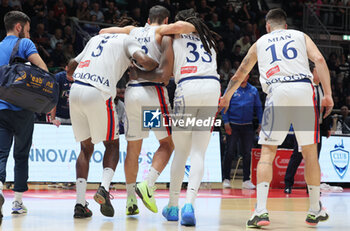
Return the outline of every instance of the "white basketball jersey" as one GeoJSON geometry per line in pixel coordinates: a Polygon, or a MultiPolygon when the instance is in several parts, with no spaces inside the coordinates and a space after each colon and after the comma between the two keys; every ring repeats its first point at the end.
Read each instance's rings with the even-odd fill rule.
{"type": "Polygon", "coordinates": [[[308,78],[312,81],[313,80],[313,76],[309,68],[309,64],[306,47],[304,33],[296,30],[283,29],[274,31],[263,36],[257,41],[257,54],[260,77],[260,82],[265,93],[268,93],[268,87],[276,83],[288,82],[308,78]]]}
{"type": "MultiPolygon", "coordinates": [[[[155,30],[156,30],[158,26],[153,26],[147,25],[144,27],[137,27],[129,32],[130,35],[135,37],[139,42],[142,48],[147,55],[153,59],[158,63],[160,62],[161,55],[160,46],[156,40],[155,35],[155,30]]],[[[138,81],[140,80],[131,80],[130,83],[146,82],[150,82],[146,80],[138,81]]]]}
{"type": "Polygon", "coordinates": [[[212,48],[211,51],[211,55],[207,52],[205,50],[199,36],[194,33],[189,34],[185,34],[177,35],[173,41],[174,59],[174,66],[173,73],[175,77],[175,82],[177,83],[183,78],[191,76],[216,76],[219,80],[219,75],[217,72],[216,51],[212,48]]]}
{"type": "Polygon", "coordinates": [[[74,73],[73,78],[79,81],[90,84],[100,90],[105,98],[108,99],[111,97],[114,99],[116,95],[116,85],[128,67],[130,63],[129,57],[133,55],[137,50],[141,50],[141,48],[137,41],[131,36],[124,34],[104,34],[95,36],[88,42],[84,49],[75,59],[79,64],[74,73]],[[124,46],[124,41],[128,42],[128,46],[124,46]]]}

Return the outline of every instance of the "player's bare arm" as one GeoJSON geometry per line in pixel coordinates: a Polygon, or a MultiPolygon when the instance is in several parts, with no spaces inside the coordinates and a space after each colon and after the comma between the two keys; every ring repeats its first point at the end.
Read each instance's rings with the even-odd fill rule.
{"type": "Polygon", "coordinates": [[[180,34],[187,34],[192,32],[196,32],[196,30],[193,24],[183,21],[177,21],[177,22],[166,25],[162,25],[157,28],[156,33],[158,33],[161,35],[180,34]]]}
{"type": "Polygon", "coordinates": [[[173,40],[172,37],[168,36],[164,36],[162,40],[161,47],[162,53],[160,62],[159,67],[154,70],[150,72],[145,72],[135,68],[132,70],[133,74],[132,75],[137,79],[142,79],[154,82],[162,82],[166,84],[167,85],[173,72],[174,58],[174,53],[172,44],[173,40]]]}
{"type": "Polygon", "coordinates": [[[328,116],[331,112],[333,108],[334,105],[332,97],[332,93],[330,81],[330,76],[326,61],[314,42],[313,42],[309,36],[305,34],[305,38],[308,57],[311,60],[315,63],[315,67],[323,88],[324,90],[324,98],[322,99],[321,106],[321,113],[325,108],[326,110],[324,116],[324,118],[328,116]]]}
{"type": "Polygon", "coordinates": [[[220,102],[219,108],[220,112],[223,108],[226,114],[231,98],[234,93],[239,87],[245,78],[249,73],[256,63],[257,62],[257,58],[256,43],[254,43],[249,50],[247,54],[244,58],[238,69],[234,75],[231,79],[229,83],[226,91],[224,95],[221,97],[220,102]]]}
{"type": "Polygon", "coordinates": [[[72,59],[68,62],[67,69],[67,76],[71,78],[72,78],[73,74],[75,70],[78,65],[78,61],[77,63],[74,59],[72,59]]]}
{"type": "Polygon", "coordinates": [[[127,26],[123,27],[113,27],[105,28],[101,30],[100,30],[99,34],[104,34],[109,33],[113,34],[116,33],[129,34],[131,30],[135,28],[135,26],[127,26]]]}
{"type": "Polygon", "coordinates": [[[146,71],[150,71],[155,69],[158,65],[158,63],[147,55],[141,50],[138,51],[137,51],[133,54],[133,58],[137,63],[137,64],[143,67],[146,71]]]}

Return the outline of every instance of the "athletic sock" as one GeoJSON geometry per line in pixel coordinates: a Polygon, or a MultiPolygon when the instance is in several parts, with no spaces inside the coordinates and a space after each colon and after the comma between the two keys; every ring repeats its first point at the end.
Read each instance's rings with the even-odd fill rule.
{"type": "Polygon", "coordinates": [[[156,181],[160,174],[160,172],[158,172],[154,167],[153,169],[152,165],[146,179],[148,183],[148,184],[149,187],[153,187],[156,181]]]}
{"type": "Polygon", "coordinates": [[[129,183],[131,184],[126,184],[127,197],[131,197],[136,196],[135,189],[136,183],[129,183]]]}
{"type": "Polygon", "coordinates": [[[114,175],[114,170],[110,168],[104,168],[103,170],[103,174],[101,186],[103,186],[107,192],[108,191],[109,191],[110,184],[114,175]]]}
{"type": "Polygon", "coordinates": [[[86,202],[85,198],[87,182],[86,179],[82,178],[78,178],[76,181],[76,195],[77,193],[76,203],[85,206],[86,202]]]}
{"type": "Polygon", "coordinates": [[[258,214],[265,213],[267,212],[267,208],[266,207],[270,183],[266,182],[262,182],[258,184],[257,185],[257,202],[255,212],[258,214]]]}
{"type": "Polygon", "coordinates": [[[23,192],[14,192],[14,201],[16,201],[20,203],[22,203],[22,200],[23,192]]]}
{"type": "Polygon", "coordinates": [[[198,191],[192,188],[190,190],[188,187],[186,194],[186,204],[191,203],[189,204],[194,204],[194,202],[197,196],[197,193],[198,191]]]}
{"type": "Polygon", "coordinates": [[[316,186],[308,185],[309,196],[309,200],[310,206],[309,211],[316,213],[320,210],[320,206],[319,202],[320,196],[320,186],[316,186]]]}

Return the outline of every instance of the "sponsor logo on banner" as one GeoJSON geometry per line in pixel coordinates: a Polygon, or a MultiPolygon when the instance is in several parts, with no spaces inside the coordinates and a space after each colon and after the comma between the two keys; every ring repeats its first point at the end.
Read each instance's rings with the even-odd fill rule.
{"type": "Polygon", "coordinates": [[[181,67],[181,74],[196,73],[197,71],[197,66],[184,66],[186,67],[181,67]]]}
{"type": "Polygon", "coordinates": [[[160,110],[158,109],[154,110],[145,110],[143,113],[143,127],[146,128],[160,128],[161,126],[161,114],[162,114],[160,110]]]}
{"type": "Polygon", "coordinates": [[[279,66],[278,65],[274,67],[273,67],[267,71],[266,75],[267,77],[268,78],[273,75],[279,72],[280,72],[279,66]]]}
{"type": "Polygon", "coordinates": [[[341,139],[341,143],[339,144],[335,144],[334,146],[334,150],[330,151],[330,155],[333,166],[336,172],[341,179],[343,179],[348,168],[349,162],[349,152],[344,149],[344,146],[343,139],[341,139]]]}

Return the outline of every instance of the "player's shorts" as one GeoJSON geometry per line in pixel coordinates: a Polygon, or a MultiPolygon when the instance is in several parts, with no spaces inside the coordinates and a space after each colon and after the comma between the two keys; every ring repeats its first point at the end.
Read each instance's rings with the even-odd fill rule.
{"type": "Polygon", "coordinates": [[[164,123],[164,127],[157,129],[153,129],[154,134],[159,141],[171,135],[171,130],[169,112],[170,107],[167,90],[165,86],[159,83],[145,82],[139,83],[129,83],[125,91],[125,101],[126,121],[125,128],[126,140],[133,141],[148,138],[150,129],[147,125],[145,119],[146,119],[145,114],[148,111],[159,111],[160,118],[158,122],[164,123]]]}
{"type": "Polygon", "coordinates": [[[212,76],[192,76],[190,77],[185,77],[178,82],[174,99],[173,123],[172,123],[174,132],[179,131],[185,132],[188,131],[211,131],[216,120],[216,115],[218,111],[218,105],[220,94],[220,81],[218,77],[212,76]],[[178,122],[175,124],[174,120],[180,120],[182,119],[185,121],[183,126],[178,122]],[[193,127],[193,121],[195,121],[195,125],[193,127]],[[197,121],[203,121],[198,123],[197,121]]]}
{"type": "Polygon", "coordinates": [[[309,145],[319,142],[319,113],[317,108],[314,89],[309,79],[305,79],[300,81],[281,83],[276,87],[272,86],[270,88],[270,92],[267,96],[261,125],[262,127],[259,138],[259,144],[274,145],[281,145],[286,137],[291,126],[292,125],[299,146],[309,145]]]}
{"type": "Polygon", "coordinates": [[[79,142],[83,141],[91,137],[93,145],[103,141],[111,141],[119,138],[119,125],[115,108],[116,108],[112,98],[111,98],[106,101],[101,94],[100,90],[90,85],[77,81],[71,86],[69,101],[71,121],[74,134],[76,141],[79,142]]]}

